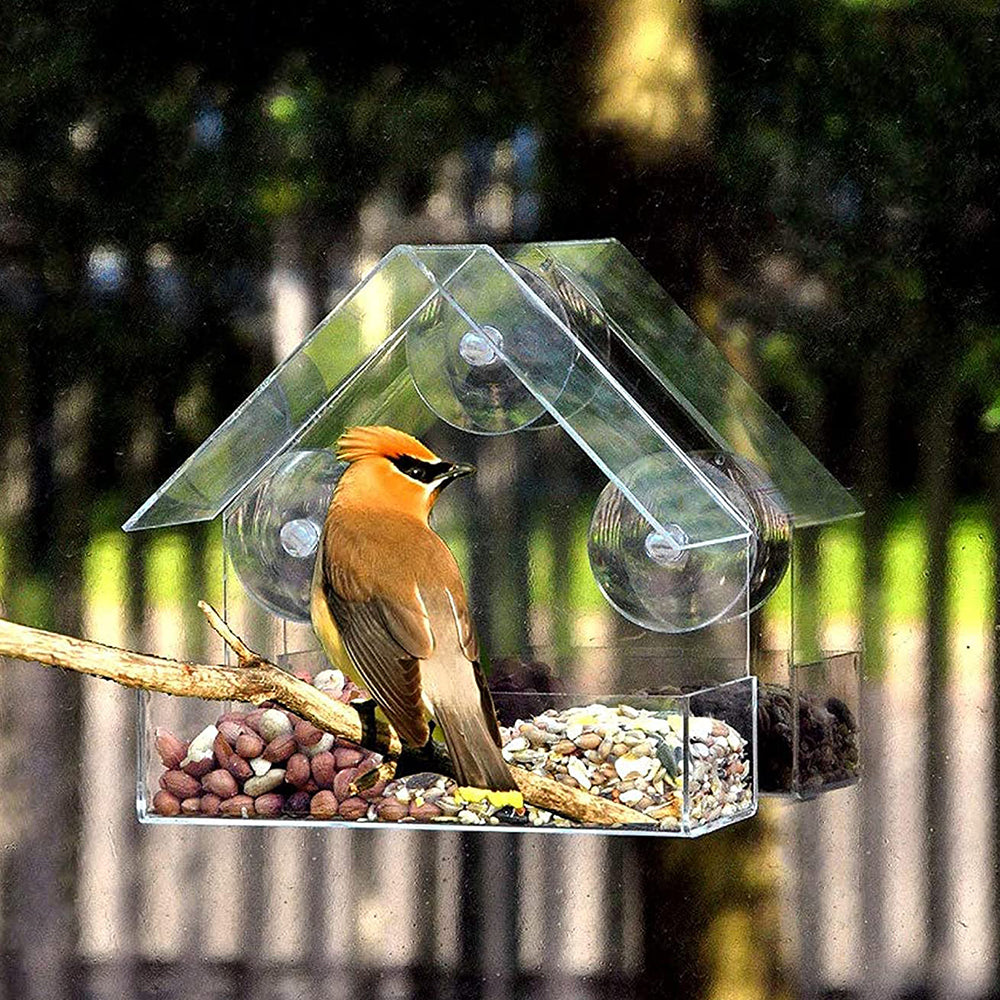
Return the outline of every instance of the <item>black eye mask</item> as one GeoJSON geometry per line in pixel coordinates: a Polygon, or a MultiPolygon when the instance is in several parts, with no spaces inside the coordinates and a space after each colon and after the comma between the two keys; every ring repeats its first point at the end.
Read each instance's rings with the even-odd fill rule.
{"type": "Polygon", "coordinates": [[[393,465],[406,476],[419,482],[428,484],[448,473],[452,467],[451,463],[442,461],[434,463],[425,461],[406,455],[402,455],[390,459],[393,465]]]}

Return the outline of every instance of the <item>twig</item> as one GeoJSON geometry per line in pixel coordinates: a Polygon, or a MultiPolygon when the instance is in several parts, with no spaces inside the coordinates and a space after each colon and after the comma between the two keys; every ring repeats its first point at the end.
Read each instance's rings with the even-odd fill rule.
{"type": "MultiPolygon", "coordinates": [[[[256,654],[231,630],[208,602],[198,604],[212,627],[236,653],[238,666],[195,664],[126,650],[22,625],[0,619],[0,657],[12,657],[107,679],[128,687],[208,700],[249,702],[256,705],[270,700],[334,735],[360,744],[366,734],[356,709],[336,700],[256,654]]],[[[579,821],[607,825],[619,823],[648,825],[655,822],[638,811],[514,766],[510,769],[527,802],[579,821]]],[[[390,759],[398,757],[402,748],[398,735],[385,720],[377,719],[375,738],[368,746],[390,759]]]]}
{"type": "Polygon", "coordinates": [[[543,809],[563,815],[582,822],[604,825],[621,824],[655,825],[655,821],[637,810],[583,790],[570,787],[552,779],[516,766],[509,767],[526,801],[543,809]]]}
{"type": "Polygon", "coordinates": [[[235,634],[212,606],[204,600],[198,600],[198,606],[207,619],[209,624],[220,636],[229,647],[236,653],[240,666],[244,667],[257,665],[263,662],[262,658],[248,647],[240,637],[235,634]]]}
{"type": "MultiPolygon", "coordinates": [[[[225,626],[221,633],[226,641],[235,638],[237,655],[243,651],[251,654],[238,665],[188,663],[148,654],[143,654],[21,625],[0,619],[0,655],[31,661],[111,680],[128,687],[208,700],[249,702],[258,705],[267,701],[274,701],[324,730],[360,744],[363,734],[362,723],[355,708],[331,698],[316,688],[255,654],[225,626]]],[[[374,748],[388,757],[398,756],[402,746],[389,724],[383,722],[377,728],[374,748]]],[[[212,608],[206,615],[210,621],[222,620],[212,608]]]]}

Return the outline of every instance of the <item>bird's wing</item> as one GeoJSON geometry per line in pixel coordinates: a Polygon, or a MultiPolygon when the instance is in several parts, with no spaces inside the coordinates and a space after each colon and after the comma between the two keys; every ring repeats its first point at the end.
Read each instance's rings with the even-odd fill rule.
{"type": "Polygon", "coordinates": [[[465,656],[471,663],[475,680],[479,693],[481,707],[491,736],[498,747],[502,744],[494,704],[479,659],[479,649],[477,635],[468,607],[466,597],[459,577],[457,586],[453,583],[446,591],[454,625],[457,630],[459,641],[465,656]]]}
{"type": "Polygon", "coordinates": [[[423,689],[436,721],[442,730],[460,784],[495,790],[517,791],[517,787],[500,752],[501,739],[491,697],[477,659],[469,659],[468,651],[474,646],[470,623],[462,619],[467,613],[458,599],[459,591],[431,584],[420,589],[438,644],[435,655],[421,663],[421,678],[423,689]]]}
{"type": "Polygon", "coordinates": [[[424,713],[419,662],[433,653],[434,642],[427,616],[414,590],[412,603],[402,600],[399,595],[380,595],[364,594],[350,569],[339,564],[336,568],[324,566],[323,594],[339,632],[341,641],[370,693],[404,741],[413,746],[423,746],[430,736],[424,713]]]}

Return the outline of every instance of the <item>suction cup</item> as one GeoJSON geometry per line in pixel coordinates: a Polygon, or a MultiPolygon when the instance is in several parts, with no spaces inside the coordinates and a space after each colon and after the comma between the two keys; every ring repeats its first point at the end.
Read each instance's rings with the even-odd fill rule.
{"type": "Polygon", "coordinates": [[[781,582],[789,565],[791,524],[785,501],[765,472],[753,462],[741,456],[726,452],[701,451],[693,453],[693,457],[717,470],[735,487],[735,494],[731,492],[726,496],[740,495],[745,506],[739,509],[749,511],[750,523],[754,525],[756,540],[756,553],[750,569],[748,611],[752,612],[762,605],[781,582]]]}
{"type": "Polygon", "coordinates": [[[253,489],[226,518],[226,550],[241,582],[249,596],[269,612],[291,621],[308,623],[311,581],[323,523],[336,482],[346,466],[328,450],[306,450],[287,453],[278,457],[253,489]]]}
{"type": "MultiPolygon", "coordinates": [[[[546,260],[539,268],[539,277],[556,295],[567,319],[570,329],[579,342],[586,346],[600,363],[609,365],[611,358],[611,332],[599,298],[583,278],[565,267],[546,260]]],[[[559,401],[559,414],[568,420],[592,401],[602,381],[595,376],[593,365],[589,361],[582,364],[578,353],[559,401]]],[[[532,430],[555,423],[555,419],[547,412],[531,425],[532,430]]]]}
{"type": "MultiPolygon", "coordinates": [[[[407,363],[420,398],[443,420],[457,428],[482,435],[505,434],[547,420],[547,410],[517,376],[505,358],[527,371],[542,374],[549,402],[555,402],[567,384],[578,353],[572,341],[550,323],[529,323],[523,318],[535,314],[528,308],[506,318],[499,309],[494,323],[477,329],[463,319],[458,311],[439,298],[427,306],[411,325],[406,338],[407,363]]],[[[558,318],[568,324],[567,315],[557,295],[549,285],[527,269],[513,262],[510,266],[558,318]]]]}
{"type": "Polygon", "coordinates": [[[686,489],[667,474],[668,464],[664,455],[646,456],[626,468],[621,477],[625,489],[647,498],[653,510],[671,512],[676,519],[663,525],[663,532],[655,530],[613,482],[601,492],[591,523],[588,550],[592,571],[605,598],[627,619],[656,632],[677,633],[692,631],[756,608],[777,585],[787,567],[789,526],[778,498],[763,472],[743,458],[722,453],[699,452],[689,457],[755,529],[749,538],[692,545],[687,531],[698,532],[690,520],[696,507],[686,489]]]}

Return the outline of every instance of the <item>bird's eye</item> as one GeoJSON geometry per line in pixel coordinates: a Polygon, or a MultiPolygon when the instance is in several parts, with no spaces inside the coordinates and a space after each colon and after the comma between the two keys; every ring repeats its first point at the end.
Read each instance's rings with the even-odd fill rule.
{"type": "Polygon", "coordinates": [[[428,483],[434,478],[434,469],[427,464],[411,457],[401,456],[391,460],[397,469],[405,475],[419,482],[428,483]]]}

